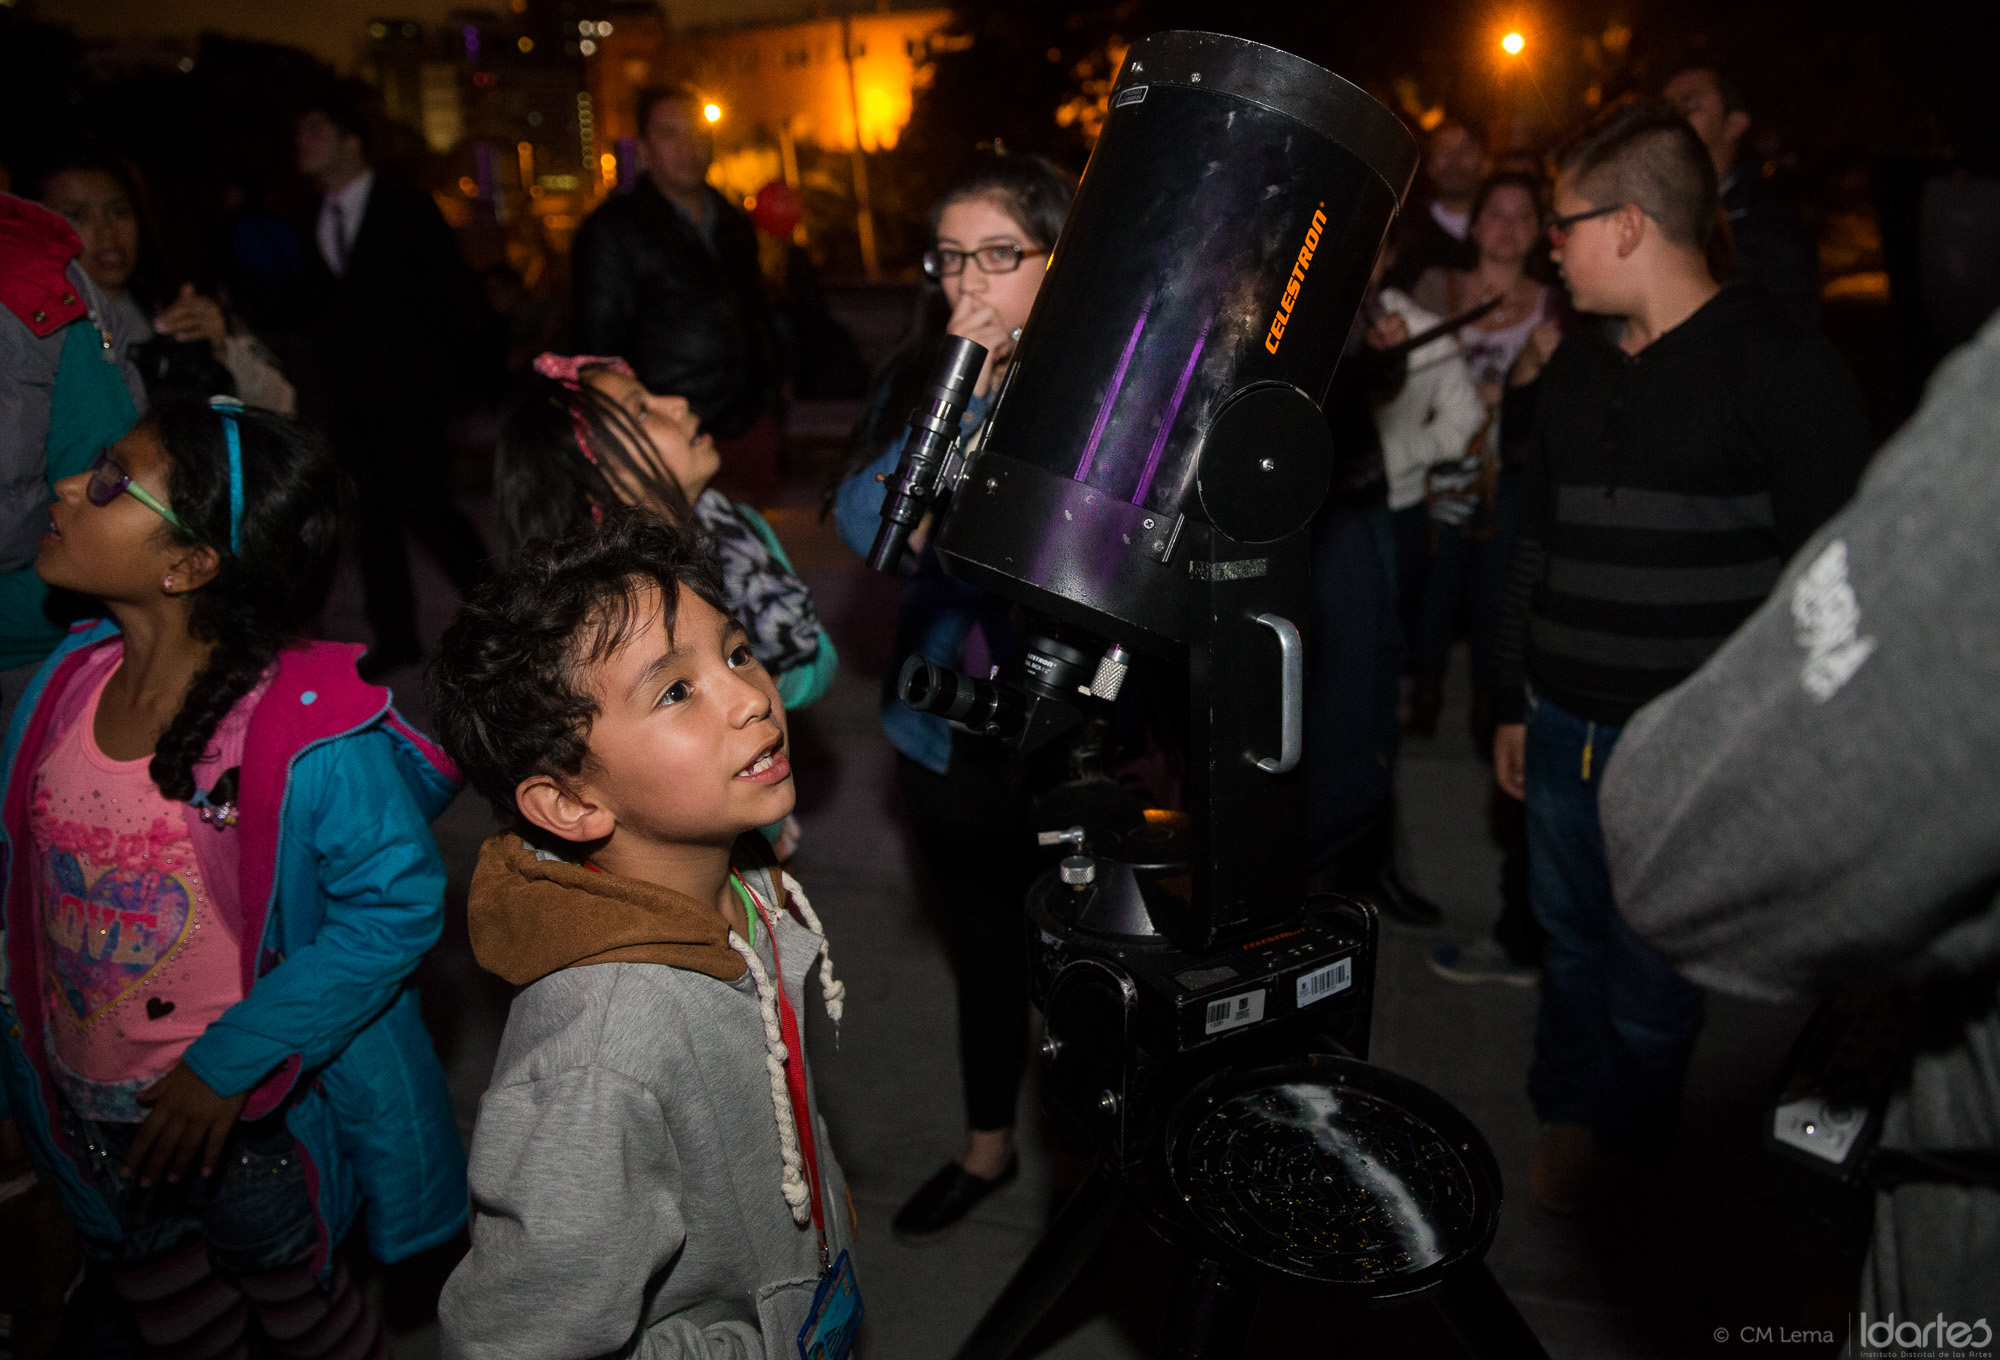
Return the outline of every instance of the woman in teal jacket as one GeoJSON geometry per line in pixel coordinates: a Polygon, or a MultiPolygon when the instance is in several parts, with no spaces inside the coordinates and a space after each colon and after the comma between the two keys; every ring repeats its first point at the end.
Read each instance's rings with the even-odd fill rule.
{"type": "Polygon", "coordinates": [[[165,401],[86,473],[61,481],[36,568],[49,583],[97,595],[114,621],[79,625],[36,676],[7,733],[0,818],[1,1108],[156,1351],[219,1356],[251,1315],[341,1332],[365,1352],[378,1326],[330,1255],[365,1204],[371,1251],[392,1261],[450,1239],[466,1221],[465,1161],[442,1069],[422,1025],[410,974],[440,934],[445,874],[428,826],[459,785],[454,766],[354,671],[361,648],[300,640],[324,597],[337,550],[337,476],[310,440],[281,417],[225,405],[165,401]],[[182,1335],[192,1316],[218,1319],[197,1336],[182,1335]]]}

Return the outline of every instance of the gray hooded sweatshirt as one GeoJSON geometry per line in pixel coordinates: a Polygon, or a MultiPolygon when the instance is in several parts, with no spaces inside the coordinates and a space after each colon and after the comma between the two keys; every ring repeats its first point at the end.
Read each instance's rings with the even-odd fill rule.
{"type": "MultiPolygon", "coordinates": [[[[1599,807],[1618,905],[1634,930],[1697,983],[1741,995],[1794,999],[1899,981],[1922,981],[1922,1042],[1885,1118],[1883,1146],[1918,1151],[2000,1150],[2000,619],[2000,317],[1940,368],[1919,411],[1878,456],[1852,504],[1824,526],[1791,563],[1769,601],[1696,675],[1643,709],[1625,730],[1606,772],[1599,807]]],[[[1861,1305],[1871,1318],[2000,1320],[2000,1191],[1920,1182],[1880,1195],[1861,1305]]]]}
{"type": "MultiPolygon", "coordinates": [[[[502,834],[483,850],[470,909],[475,950],[483,965],[511,979],[554,966],[516,995],[479,1115],[470,1156],[471,1251],[449,1279],[439,1305],[445,1356],[469,1360],[544,1360],[604,1356],[791,1360],[820,1274],[818,1242],[802,1196],[796,1213],[783,1188],[787,1167],[771,1066],[761,985],[734,948],[719,912],[678,894],[534,856],[517,837],[502,834]]],[[[765,977],[777,976],[803,1026],[805,976],[825,949],[822,935],[779,909],[774,970],[771,932],[757,927],[755,947],[765,977]]],[[[846,1187],[807,1077],[829,1254],[850,1245],[846,1187]]],[[[773,871],[745,869],[744,880],[768,908],[778,894],[773,871]]],[[[791,905],[817,924],[791,882],[791,905]]],[[[836,1014],[841,988],[826,988],[836,1014]]]]}

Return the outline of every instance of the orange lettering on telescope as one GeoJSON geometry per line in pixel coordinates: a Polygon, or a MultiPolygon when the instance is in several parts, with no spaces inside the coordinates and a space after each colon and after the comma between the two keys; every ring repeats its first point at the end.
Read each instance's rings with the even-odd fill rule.
{"type": "Polygon", "coordinates": [[[1292,269],[1277,309],[1274,313],[1265,342],[1266,350],[1275,355],[1278,351],[1295,305],[1303,286],[1327,221],[1322,202],[1316,210],[1292,269]]]}

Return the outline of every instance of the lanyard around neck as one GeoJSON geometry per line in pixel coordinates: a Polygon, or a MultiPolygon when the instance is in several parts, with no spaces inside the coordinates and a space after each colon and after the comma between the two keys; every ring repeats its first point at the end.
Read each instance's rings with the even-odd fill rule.
{"type": "Polygon", "coordinates": [[[818,1237],[822,1271],[829,1267],[830,1259],[825,1230],[820,1178],[805,1078],[802,1031],[784,988],[776,933],[760,899],[743,881],[740,875],[732,871],[731,880],[748,905],[752,918],[762,919],[772,947],[773,970],[782,1039],[786,1049],[785,1076],[811,1198],[811,1218],[818,1237]]]}
{"type": "MultiPolygon", "coordinates": [[[[756,927],[760,918],[761,910],[739,874],[732,870],[729,881],[746,907],[746,924],[748,932],[748,942],[754,950],[756,942],[756,927]]],[[[774,958],[775,956],[775,936],[774,941],[774,958]]]]}

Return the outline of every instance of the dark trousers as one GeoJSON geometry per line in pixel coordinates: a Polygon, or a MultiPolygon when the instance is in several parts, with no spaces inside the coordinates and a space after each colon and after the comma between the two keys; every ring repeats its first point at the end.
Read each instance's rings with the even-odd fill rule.
{"type": "Polygon", "coordinates": [[[1475,692],[1490,692],[1494,681],[1494,645],[1519,511],[1521,473],[1503,469],[1498,479],[1495,503],[1464,525],[1434,525],[1434,542],[1423,587],[1419,632],[1413,640],[1411,669],[1418,674],[1443,675],[1461,617],[1466,620],[1471,646],[1471,672],[1475,692]]]}
{"type": "Polygon", "coordinates": [[[1533,908],[1546,934],[1542,957],[1543,978],[1528,1091],[1542,1122],[1588,1124],[1608,1146],[1638,1152],[1658,1151],[1670,1140],[1678,1112],[1683,1081],[1703,1010],[1703,994],[1637,938],[1615,909],[1598,812],[1598,788],[1621,729],[1589,723],[1531,694],[1527,725],[1525,802],[1533,908]]]}
{"type": "Polygon", "coordinates": [[[317,1243],[318,1225],[302,1152],[279,1116],[234,1127],[214,1177],[189,1176],[178,1183],[159,1181],[147,1189],[117,1172],[141,1125],[102,1123],[81,1118],[65,1100],[59,1103],[60,1126],[86,1176],[115,1214],[124,1236],[117,1242],[86,1241],[86,1250],[95,1259],[114,1263],[146,1258],[199,1239],[217,1266],[235,1272],[278,1268],[312,1252],[317,1243]]]}
{"type": "Polygon", "coordinates": [[[449,457],[441,425],[432,420],[416,420],[336,426],[332,440],[334,451],[353,478],[356,492],[357,550],[362,571],[365,611],[378,652],[412,657],[421,651],[416,614],[416,598],[405,534],[406,530],[433,555],[454,586],[462,593],[481,583],[490,573],[489,554],[473,524],[452,502],[449,457]]]}
{"type": "Polygon", "coordinates": [[[1425,599],[1432,553],[1432,533],[1427,503],[1420,503],[1391,513],[1398,615],[1405,647],[1405,670],[1415,670],[1414,651],[1423,624],[1425,599]]]}
{"type": "Polygon", "coordinates": [[[1030,990],[1025,896],[1036,869],[1027,788],[1017,763],[987,751],[981,743],[957,740],[948,773],[940,775],[899,754],[900,782],[911,827],[946,913],[958,998],[958,1038],[968,1127],[979,1131],[1012,1127],[1026,1060],[1030,990]]]}
{"type": "Polygon", "coordinates": [[[145,1187],[117,1173],[141,1125],[87,1121],[65,1100],[59,1100],[59,1126],[84,1176],[116,1216],[122,1236],[114,1241],[86,1240],[85,1250],[104,1270],[128,1310],[146,1354],[159,1360],[233,1360],[250,1353],[281,1360],[387,1360],[386,1339],[379,1321],[340,1265],[323,1278],[313,1267],[321,1226],[316,1213],[314,1183],[301,1146],[291,1135],[281,1113],[233,1127],[214,1175],[145,1187]],[[265,1345],[247,1351],[253,1322],[265,1345]]]}
{"type": "Polygon", "coordinates": [[[1399,736],[1396,713],[1402,649],[1396,602],[1395,552],[1390,515],[1378,492],[1374,498],[1331,497],[1313,526],[1311,542],[1311,614],[1306,623],[1306,697],[1304,743],[1309,864],[1314,870],[1325,869],[1348,844],[1388,824],[1393,767],[1399,736]]]}

